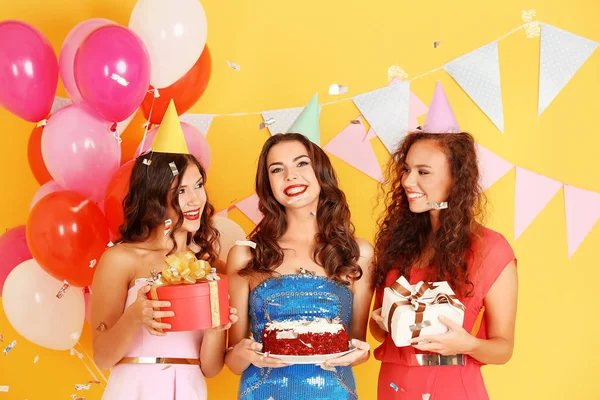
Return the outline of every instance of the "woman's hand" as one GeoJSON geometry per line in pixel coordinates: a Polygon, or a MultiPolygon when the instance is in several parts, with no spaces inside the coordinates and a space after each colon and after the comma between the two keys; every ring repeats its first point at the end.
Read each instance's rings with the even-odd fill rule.
{"type": "Polygon", "coordinates": [[[171,303],[167,301],[149,300],[146,295],[150,291],[151,285],[145,285],[138,290],[138,292],[136,301],[127,308],[127,312],[133,317],[134,321],[143,325],[150,334],[157,336],[166,336],[166,333],[161,331],[163,329],[170,329],[172,325],[158,321],[162,318],[171,317],[175,315],[173,311],[157,311],[155,310],[161,307],[170,307],[171,303]]]}
{"type": "Polygon", "coordinates": [[[235,357],[238,357],[260,368],[277,368],[289,366],[278,359],[271,357],[267,353],[263,355],[258,354],[257,351],[261,351],[263,346],[261,344],[250,338],[246,338],[237,343],[231,351],[235,357]]]}
{"type": "Polygon", "coordinates": [[[464,328],[453,321],[441,315],[438,319],[449,328],[445,334],[424,336],[416,338],[411,341],[413,347],[419,350],[437,353],[444,355],[469,354],[475,348],[478,339],[468,333],[464,328]]]}

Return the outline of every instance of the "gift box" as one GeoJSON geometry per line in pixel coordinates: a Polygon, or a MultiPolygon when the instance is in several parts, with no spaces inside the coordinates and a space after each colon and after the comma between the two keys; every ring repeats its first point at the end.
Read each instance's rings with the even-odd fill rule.
{"type": "Polygon", "coordinates": [[[191,251],[167,257],[166,262],[167,266],[158,274],[154,274],[152,281],[152,287],[147,297],[154,300],[170,301],[171,307],[162,307],[159,311],[174,311],[175,317],[161,318],[161,322],[170,324],[172,328],[164,331],[168,332],[200,330],[229,324],[229,305],[227,277],[216,273],[207,261],[197,260],[191,251]]]}
{"type": "Polygon", "coordinates": [[[386,329],[390,334],[395,345],[399,347],[410,346],[412,339],[427,335],[436,335],[446,333],[448,328],[439,320],[439,316],[444,316],[460,325],[463,323],[465,307],[458,299],[447,282],[420,282],[412,286],[403,276],[390,286],[385,288],[382,307],[382,315],[386,329]]]}

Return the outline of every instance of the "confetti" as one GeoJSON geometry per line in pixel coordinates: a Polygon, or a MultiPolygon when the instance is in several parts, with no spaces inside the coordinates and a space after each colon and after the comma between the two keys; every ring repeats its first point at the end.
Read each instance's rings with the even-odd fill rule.
{"type": "Polygon", "coordinates": [[[87,199],[83,201],[80,204],[75,207],[71,207],[71,211],[75,212],[76,213],[78,212],[89,203],[89,200],[87,199]]]}
{"type": "Polygon", "coordinates": [[[16,346],[17,342],[15,339],[14,341],[7,346],[3,351],[3,354],[6,355],[16,346]]]}
{"type": "Polygon", "coordinates": [[[40,357],[36,355],[34,358],[33,363],[36,364],[38,362],[39,358],[40,357]]]}
{"type": "Polygon", "coordinates": [[[422,394],[422,400],[429,400],[431,395],[427,393],[428,394],[422,394]]]}
{"type": "Polygon", "coordinates": [[[176,162],[171,162],[170,161],[169,166],[173,175],[174,176],[180,175],[179,174],[179,172],[175,163],[176,162]]]}
{"type": "Polygon", "coordinates": [[[311,211],[309,214],[310,216],[314,218],[316,215],[315,213],[311,211]]]}
{"type": "Polygon", "coordinates": [[[234,243],[237,245],[242,246],[246,246],[256,249],[256,245],[257,246],[255,242],[246,240],[238,240],[234,243]]]}
{"type": "Polygon", "coordinates": [[[165,229],[164,234],[165,236],[169,234],[170,233],[172,224],[172,220],[170,219],[166,219],[164,223],[165,225],[165,229]]]}
{"type": "Polygon", "coordinates": [[[123,86],[128,86],[129,84],[129,83],[126,79],[115,73],[114,72],[111,76],[111,80],[112,79],[118,83],[123,86]]]}
{"type": "Polygon", "coordinates": [[[3,342],[3,334],[0,333],[0,342],[3,342]]]}
{"type": "Polygon", "coordinates": [[[150,166],[152,162],[150,159],[144,159],[143,162],[144,165],[150,166]]]}
{"type": "Polygon", "coordinates": [[[9,386],[0,386],[0,392],[9,392],[9,386]]]}
{"type": "Polygon", "coordinates": [[[240,69],[241,69],[239,65],[230,61],[226,60],[226,64],[231,68],[236,71],[240,71],[240,69]]]}
{"type": "Polygon", "coordinates": [[[523,21],[524,22],[528,23],[533,21],[533,17],[537,16],[536,15],[536,10],[521,10],[521,17],[523,21]]]}
{"type": "Polygon", "coordinates": [[[262,130],[266,128],[266,127],[271,125],[276,122],[274,118],[270,118],[259,124],[259,129],[262,130]]]}
{"type": "Polygon", "coordinates": [[[407,79],[408,75],[400,66],[394,65],[395,66],[390,66],[388,69],[388,82],[392,81],[394,78],[398,78],[401,80],[407,79]]]}
{"type": "Polygon", "coordinates": [[[90,261],[89,266],[90,268],[94,268],[96,266],[97,262],[97,261],[98,260],[94,259],[90,261]]]}
{"type": "Polygon", "coordinates": [[[447,202],[431,203],[428,202],[427,205],[431,208],[435,210],[447,209],[448,208],[448,204],[447,202]]]}
{"type": "Polygon", "coordinates": [[[393,390],[397,392],[398,390],[398,388],[396,384],[392,382],[391,384],[390,382],[390,388],[391,386],[393,390]]]}
{"type": "Polygon", "coordinates": [[[62,299],[62,296],[63,298],[65,294],[70,285],[69,284],[67,281],[63,281],[63,285],[58,292],[56,296],[58,299],[62,299]]]}
{"type": "Polygon", "coordinates": [[[329,88],[329,94],[332,95],[339,95],[344,94],[348,92],[348,86],[335,84],[331,84],[329,88]]]}
{"type": "Polygon", "coordinates": [[[107,247],[109,247],[109,248],[114,246],[114,243],[112,241],[109,241],[108,245],[107,243],[107,247]]]}
{"type": "Polygon", "coordinates": [[[433,42],[433,48],[435,48],[439,47],[440,43],[439,39],[438,41],[433,42]]]}
{"type": "Polygon", "coordinates": [[[72,394],[71,397],[71,399],[76,400],[85,400],[85,397],[79,397],[75,394],[72,394]]]}
{"type": "Polygon", "coordinates": [[[91,386],[90,384],[75,384],[75,390],[79,391],[82,390],[89,390],[91,386]]]}
{"type": "Polygon", "coordinates": [[[90,384],[101,384],[101,382],[96,380],[91,380],[86,383],[90,384]]]}
{"type": "Polygon", "coordinates": [[[350,124],[361,124],[361,121],[358,119],[353,119],[355,120],[350,120],[350,124]]]}
{"type": "Polygon", "coordinates": [[[36,126],[37,127],[42,127],[47,125],[47,121],[48,120],[44,119],[40,121],[39,121],[36,126]]]}
{"type": "Polygon", "coordinates": [[[541,33],[541,27],[539,21],[533,19],[536,15],[536,10],[521,10],[521,15],[522,21],[526,23],[525,26],[526,37],[528,38],[539,37],[541,33]]]}

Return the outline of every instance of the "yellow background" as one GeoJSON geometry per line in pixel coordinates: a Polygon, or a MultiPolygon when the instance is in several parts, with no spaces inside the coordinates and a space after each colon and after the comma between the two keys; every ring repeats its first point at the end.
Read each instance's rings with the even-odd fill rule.
{"type": "MultiPolygon", "coordinates": [[[[522,23],[521,9],[536,9],[539,20],[600,42],[600,5],[596,0],[464,1],[386,1],[328,0],[282,1],[202,0],[209,20],[209,44],[213,58],[213,76],[208,90],[192,112],[221,114],[302,106],[318,91],[321,103],[337,99],[326,94],[331,83],[348,84],[352,96],[387,84],[387,68],[398,64],[413,78],[495,39],[522,23]],[[225,59],[241,65],[239,73],[227,67],[225,59]],[[438,39],[441,43],[436,50],[431,44],[438,39]]],[[[600,224],[596,225],[573,257],[568,260],[562,189],[515,243],[513,237],[515,174],[513,170],[486,192],[491,200],[489,226],[503,233],[513,245],[519,260],[520,292],[515,353],[508,365],[483,368],[487,385],[492,399],[594,399],[600,395],[600,375],[597,363],[600,328],[597,317],[596,283],[600,281],[600,224]]],[[[522,30],[499,42],[505,129],[502,135],[454,81],[441,70],[413,82],[412,89],[424,102],[429,103],[437,79],[442,81],[461,127],[473,133],[478,142],[512,163],[571,185],[600,192],[600,137],[598,133],[600,52],[596,51],[540,118],[536,117],[539,58],[539,38],[527,39],[522,30]]],[[[0,399],[69,399],[75,385],[92,379],[80,361],[66,352],[50,351],[27,342],[14,331],[0,311],[0,333],[5,334],[3,346],[18,338],[18,345],[6,356],[0,355],[0,385],[10,385],[10,393],[0,393],[0,399]]],[[[260,115],[216,117],[208,135],[213,158],[208,184],[209,195],[219,211],[252,194],[256,159],[268,132],[258,130],[260,115]]],[[[82,20],[102,16],[126,25],[135,0],[1,0],[0,19],[21,19],[36,26],[50,39],[57,53],[68,31],[82,20]]],[[[31,125],[0,109],[0,231],[25,223],[30,200],[38,187],[28,167],[26,152],[31,125]]],[[[377,189],[375,181],[333,156],[333,163],[350,203],[358,234],[372,241],[375,229],[372,210],[377,189]]],[[[323,146],[359,114],[351,101],[322,108],[321,126],[323,146]]],[[[357,369],[359,395],[364,399],[375,399],[378,364],[374,359],[357,369]]],[[[211,398],[235,398],[238,378],[224,370],[217,378],[208,381],[211,398]]],[[[248,231],[253,224],[236,209],[229,214],[248,231]]],[[[93,386],[89,392],[77,392],[88,400],[101,398],[101,387],[93,386]]],[[[382,164],[389,156],[377,138],[372,143],[382,164]]],[[[90,329],[87,325],[79,347],[90,351],[90,329]]],[[[66,96],[61,86],[57,95],[66,96]]]]}

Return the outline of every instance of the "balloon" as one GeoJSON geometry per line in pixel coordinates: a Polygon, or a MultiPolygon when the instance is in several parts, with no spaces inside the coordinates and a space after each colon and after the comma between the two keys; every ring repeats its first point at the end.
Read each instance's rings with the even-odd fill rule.
{"type": "Polygon", "coordinates": [[[30,211],[34,207],[37,202],[45,196],[51,193],[65,190],[53,180],[51,180],[40,187],[32,199],[30,206],[30,211]]]}
{"type": "Polygon", "coordinates": [[[201,56],[192,68],[185,75],[170,86],[159,90],[160,97],[154,99],[154,92],[151,91],[146,94],[141,106],[144,116],[154,124],[160,124],[171,99],[173,99],[179,116],[189,110],[200,98],[206,89],[211,75],[211,58],[208,46],[205,46],[201,56]]]}
{"type": "MultiPolygon", "coordinates": [[[[202,165],[207,172],[210,164],[210,149],[207,141],[203,134],[196,128],[192,125],[182,122],[181,125],[188,148],[191,154],[195,156],[202,165]]],[[[147,134],[145,141],[143,150],[141,147],[141,142],[136,153],[136,157],[149,150],[159,128],[155,128],[147,134]]]]}
{"type": "Polygon", "coordinates": [[[31,122],[37,122],[44,119],[50,112],[54,99],[58,81],[58,64],[56,56],[50,43],[41,32],[32,26],[23,22],[10,20],[0,22],[0,105],[19,117],[31,122]]]}
{"type": "Polygon", "coordinates": [[[220,244],[219,259],[226,261],[230,249],[235,245],[236,241],[246,239],[246,234],[242,228],[235,222],[227,218],[218,216],[213,216],[213,225],[220,233],[220,244]]]}
{"type": "Polygon", "coordinates": [[[124,222],[123,201],[127,194],[129,189],[129,182],[132,170],[136,160],[130,160],[130,161],[121,166],[113,176],[107,187],[106,196],[104,200],[104,212],[111,232],[118,235],[119,233],[119,226],[124,222]]]}
{"type": "MultiPolygon", "coordinates": [[[[121,165],[135,158],[137,149],[141,142],[146,131],[145,125],[147,121],[141,110],[138,110],[133,117],[133,118],[126,128],[125,128],[120,136],[121,140],[121,165]]],[[[148,131],[151,130],[151,123],[148,131]]],[[[116,125],[118,129],[120,124],[116,125]]]]}
{"type": "Polygon", "coordinates": [[[198,0],[139,0],[134,7],[130,16],[129,27],[141,37],[149,51],[152,67],[152,72],[150,82],[155,88],[164,88],[174,83],[190,70],[199,58],[206,44],[207,30],[206,16],[203,8],[198,0]]]}
{"type": "Polygon", "coordinates": [[[10,274],[6,280],[2,298],[3,308],[9,322],[17,332],[31,342],[53,350],[66,350],[71,348],[78,342],[83,328],[84,312],[84,302],[82,290],[75,288],[68,288],[60,299],[56,297],[63,285],[63,281],[58,281],[49,275],[33,260],[27,260],[16,267],[10,274]]]}
{"type": "Polygon", "coordinates": [[[42,137],[42,153],[46,166],[57,183],[66,190],[76,191],[96,201],[103,200],[108,181],[120,166],[120,149],[118,141],[115,136],[110,130],[110,123],[100,119],[88,108],[85,103],[66,106],[55,113],[48,121],[42,137]]]}
{"type": "Polygon", "coordinates": [[[60,53],[59,60],[59,73],[65,89],[73,103],[81,103],[83,100],[75,82],[74,71],[74,59],[78,48],[85,38],[94,30],[102,26],[116,23],[110,20],[101,18],[96,18],[82,21],[72,29],[64,40],[60,53]]]}
{"type": "Polygon", "coordinates": [[[144,44],[138,36],[127,28],[116,25],[106,25],[95,30],[86,37],[79,47],[75,56],[74,67],[75,81],[83,99],[89,106],[107,120],[113,122],[123,121],[132,114],[140,105],[147,91],[150,80],[150,59],[144,44]]]}
{"type": "Polygon", "coordinates": [[[34,258],[44,270],[60,281],[67,280],[72,286],[83,287],[89,285],[92,281],[95,270],[95,265],[106,248],[109,241],[109,231],[107,223],[100,209],[94,204],[78,193],[67,191],[50,193],[40,200],[31,211],[27,223],[27,242],[34,258]]]}
{"type": "Polygon", "coordinates": [[[0,297],[2,292],[5,281],[10,272],[22,262],[33,258],[27,244],[26,237],[26,230],[25,226],[17,226],[5,232],[0,238],[0,297]]]}
{"type": "Polygon", "coordinates": [[[42,156],[41,143],[42,135],[44,130],[44,126],[34,127],[31,133],[28,143],[28,160],[30,168],[35,178],[40,186],[53,179],[47,169],[42,156]]]}

